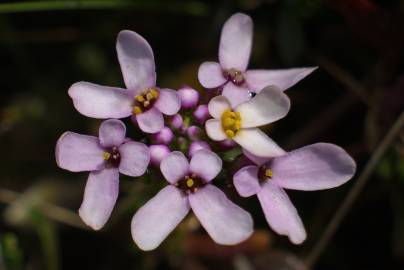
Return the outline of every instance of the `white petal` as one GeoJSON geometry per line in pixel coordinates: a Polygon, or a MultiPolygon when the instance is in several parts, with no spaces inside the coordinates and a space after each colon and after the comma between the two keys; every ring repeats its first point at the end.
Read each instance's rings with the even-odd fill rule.
{"type": "Polygon", "coordinates": [[[226,82],[226,78],[224,78],[222,68],[219,63],[213,62],[203,62],[199,68],[198,73],[198,77],[199,81],[203,87],[208,88],[214,88],[218,87],[222,85],[226,82]]]}
{"type": "Polygon", "coordinates": [[[208,136],[210,138],[213,140],[217,141],[221,141],[227,139],[227,137],[223,130],[222,126],[220,121],[216,119],[211,119],[205,122],[205,129],[208,136]]]}
{"type": "Polygon", "coordinates": [[[225,97],[221,95],[219,96],[217,96],[211,99],[208,105],[208,109],[210,114],[213,118],[219,119],[226,110],[231,109],[230,103],[228,99],[225,97]]]}

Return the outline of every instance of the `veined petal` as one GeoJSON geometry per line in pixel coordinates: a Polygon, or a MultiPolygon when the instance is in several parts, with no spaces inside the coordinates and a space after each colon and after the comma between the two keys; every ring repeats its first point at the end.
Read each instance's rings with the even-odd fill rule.
{"type": "Polygon", "coordinates": [[[247,129],[241,129],[232,139],[248,151],[257,156],[262,157],[269,157],[280,156],[285,152],[278,145],[263,132],[257,128],[249,128],[247,129]]]}
{"type": "Polygon", "coordinates": [[[119,171],[125,175],[132,176],[136,177],[144,174],[149,164],[150,160],[150,153],[149,149],[145,144],[137,142],[132,141],[128,141],[119,147],[119,151],[121,156],[119,167],[119,171]]]}
{"type": "Polygon", "coordinates": [[[225,111],[231,108],[229,100],[224,96],[220,95],[211,99],[208,105],[208,109],[211,116],[216,119],[220,119],[220,118],[225,111]]]}
{"type": "Polygon", "coordinates": [[[149,133],[156,133],[163,129],[164,125],[164,119],[162,113],[156,108],[154,107],[142,113],[136,115],[136,120],[140,129],[144,132],[149,133]]]}
{"type": "Polygon", "coordinates": [[[220,189],[212,185],[209,184],[194,193],[189,195],[189,201],[192,209],[204,228],[215,242],[224,245],[232,245],[237,244],[247,239],[253,233],[253,220],[248,212],[231,202],[220,189]]]}
{"type": "Polygon", "coordinates": [[[83,135],[72,132],[65,132],[59,139],[57,143],[55,153],[56,157],[56,161],[59,167],[73,172],[98,170],[104,168],[104,163],[103,154],[104,150],[100,147],[98,138],[91,136],[83,135]]]}
{"type": "Polygon", "coordinates": [[[249,60],[252,45],[253,25],[251,18],[247,15],[240,13],[236,13],[229,18],[225,23],[222,29],[219,50],[219,62],[223,68],[228,69],[234,68],[241,71],[245,71],[247,67],[249,60]]]}
{"type": "Polygon", "coordinates": [[[215,119],[211,119],[205,122],[205,130],[209,138],[216,141],[221,141],[227,139],[227,137],[223,130],[220,120],[215,119]]]}
{"type": "Polygon", "coordinates": [[[157,100],[154,105],[157,108],[164,114],[167,115],[173,115],[177,113],[180,109],[181,105],[181,101],[179,96],[175,90],[165,88],[159,90],[159,96],[157,100]]]}
{"type": "Polygon", "coordinates": [[[206,181],[210,181],[216,177],[220,171],[222,167],[222,161],[218,155],[211,151],[205,149],[201,149],[194,153],[190,162],[190,171],[195,174],[202,178],[206,181]]]}
{"type": "Polygon", "coordinates": [[[131,226],[132,238],[139,248],[146,251],[156,249],[160,244],[175,228],[184,218],[188,213],[190,208],[187,196],[184,195],[180,190],[173,186],[169,185],[161,190],[161,191],[138,210],[132,219],[131,226]]]}
{"type": "Polygon", "coordinates": [[[126,133],[126,128],[125,124],[121,121],[116,119],[110,119],[105,121],[100,125],[99,132],[99,139],[100,143],[103,147],[107,147],[118,146],[122,144],[124,142],[126,133]]]}
{"type": "Polygon", "coordinates": [[[284,156],[274,159],[271,163],[271,168],[274,173],[273,181],[284,188],[309,191],[333,188],[342,185],[352,178],[356,169],[355,161],[341,148],[335,145],[326,143],[318,143],[309,145],[293,151],[284,156]]]}
{"type": "Polygon", "coordinates": [[[124,118],[130,116],[132,112],[132,106],[133,100],[130,95],[130,92],[124,89],[104,86],[102,86],[86,82],[79,82],[72,85],[68,91],[69,96],[73,99],[74,107],[82,114],[89,117],[102,119],[113,118],[124,118]]]}
{"type": "Polygon", "coordinates": [[[160,166],[161,171],[164,176],[169,183],[174,184],[179,180],[185,176],[189,171],[189,164],[187,159],[182,152],[176,151],[174,151],[169,154],[166,158],[161,161],[160,166]]]}
{"type": "Polygon", "coordinates": [[[236,107],[236,111],[240,112],[241,118],[241,126],[244,128],[256,127],[265,125],[271,123],[284,117],[288,112],[290,108],[290,101],[288,97],[281,91],[277,87],[271,86],[266,86],[262,91],[249,101],[242,104],[236,107]]]}
{"type": "Polygon", "coordinates": [[[273,230],[279,234],[288,236],[291,242],[295,244],[301,244],[306,238],[306,232],[303,224],[296,210],[285,191],[274,183],[270,181],[263,185],[261,191],[257,193],[258,198],[268,223],[273,230]]]}
{"type": "Polygon", "coordinates": [[[314,71],[318,67],[308,67],[304,68],[298,68],[275,70],[250,70],[246,71],[244,75],[247,84],[250,89],[255,92],[258,92],[265,87],[269,85],[274,85],[278,87],[283,91],[291,87],[314,71]]]}
{"type": "Polygon", "coordinates": [[[246,166],[244,167],[238,171],[236,173],[233,177],[233,182],[236,189],[240,196],[244,197],[248,197],[257,194],[261,188],[259,183],[258,176],[258,172],[259,168],[256,166],[246,166]]]}
{"type": "Polygon", "coordinates": [[[98,230],[102,228],[109,218],[117,199],[119,190],[119,171],[115,168],[106,168],[100,171],[94,171],[90,173],[85,189],[83,201],[79,210],[79,214],[84,223],[96,230],[98,230]]]}
{"type": "Polygon", "coordinates": [[[241,86],[237,86],[232,83],[227,83],[224,87],[222,93],[222,95],[226,97],[229,101],[231,105],[232,109],[239,105],[252,99],[249,92],[247,88],[241,86]]]}
{"type": "Polygon", "coordinates": [[[118,55],[118,58],[126,87],[134,94],[135,94],[139,91],[155,86],[156,82],[156,78],[154,58],[153,52],[149,44],[143,37],[136,33],[128,30],[123,30],[118,35],[116,47],[118,55]]]}
{"type": "Polygon", "coordinates": [[[223,76],[223,72],[222,68],[219,63],[215,62],[205,62],[200,65],[200,66],[198,70],[198,78],[201,85],[206,88],[214,88],[218,87],[222,85],[227,81],[225,77],[223,76]]]}

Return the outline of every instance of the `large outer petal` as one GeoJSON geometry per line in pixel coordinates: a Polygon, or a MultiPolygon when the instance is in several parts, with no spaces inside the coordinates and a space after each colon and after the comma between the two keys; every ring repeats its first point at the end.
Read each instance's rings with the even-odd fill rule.
{"type": "Polygon", "coordinates": [[[156,82],[156,78],[154,58],[153,52],[149,44],[143,37],[136,33],[128,30],[123,30],[118,35],[116,47],[118,55],[118,58],[121,68],[126,87],[134,94],[147,88],[155,86],[156,82]]]}
{"type": "Polygon", "coordinates": [[[211,119],[205,122],[205,129],[208,136],[210,138],[213,140],[218,141],[222,141],[226,139],[227,139],[227,137],[223,130],[222,126],[220,121],[216,119],[211,119]]]}
{"type": "Polygon", "coordinates": [[[219,61],[222,67],[226,69],[234,68],[241,71],[245,71],[248,65],[252,45],[253,25],[251,18],[247,15],[240,13],[236,13],[229,18],[225,23],[222,29],[219,50],[219,61]]]}
{"type": "Polygon", "coordinates": [[[278,87],[283,91],[291,87],[314,71],[318,67],[309,67],[305,68],[297,68],[277,70],[249,70],[244,73],[245,79],[248,86],[252,91],[257,92],[262,91],[260,90],[269,85],[274,85],[278,87]]]}
{"type": "Polygon", "coordinates": [[[156,133],[163,129],[164,125],[164,118],[162,113],[156,108],[154,107],[141,114],[136,115],[136,120],[140,129],[144,132],[149,133],[156,133]]]}
{"type": "Polygon", "coordinates": [[[198,78],[201,85],[206,88],[214,88],[218,87],[222,85],[227,81],[225,77],[223,76],[223,72],[222,68],[219,63],[215,62],[205,62],[200,65],[200,66],[198,70],[198,78]]]}
{"type": "Polygon", "coordinates": [[[218,119],[219,119],[226,110],[231,109],[230,103],[228,99],[224,96],[220,95],[213,98],[209,101],[208,108],[210,114],[213,118],[218,119]]]}
{"type": "Polygon", "coordinates": [[[256,166],[245,166],[235,173],[233,177],[233,182],[236,189],[240,196],[244,197],[248,197],[254,195],[259,192],[260,188],[261,190],[260,184],[258,178],[258,172],[259,168],[256,166]]]}
{"type": "Polygon", "coordinates": [[[241,118],[241,126],[244,128],[256,127],[265,125],[271,123],[280,119],[284,117],[288,112],[290,108],[290,101],[288,97],[281,91],[276,87],[272,86],[268,86],[262,90],[262,91],[249,101],[244,103],[237,106],[236,111],[240,112],[241,118]]]}
{"type": "Polygon", "coordinates": [[[179,180],[185,176],[189,171],[189,164],[187,159],[182,152],[177,151],[173,151],[175,152],[170,153],[166,158],[161,161],[160,166],[161,171],[164,176],[169,183],[174,184],[179,180]]]}
{"type": "Polygon", "coordinates": [[[180,190],[173,186],[169,185],[163,189],[154,197],[150,200],[137,211],[132,220],[131,226],[132,238],[141,250],[152,250],[159,246],[162,241],[168,236],[183,219],[186,216],[190,209],[188,199],[180,190]]]}
{"type": "Polygon", "coordinates": [[[253,221],[249,213],[229,200],[223,192],[218,188],[209,184],[192,194],[189,195],[189,199],[191,207],[197,217],[205,229],[215,242],[225,245],[232,245],[237,244],[247,239],[253,233],[253,221]]]}
{"type": "Polygon", "coordinates": [[[99,132],[99,136],[100,144],[104,147],[118,146],[122,144],[124,142],[126,133],[126,128],[125,124],[121,121],[116,119],[110,119],[105,121],[100,125],[99,132]]]}
{"type": "Polygon", "coordinates": [[[270,163],[271,168],[274,174],[273,179],[277,184],[285,188],[310,191],[313,190],[327,189],[339,186],[351,179],[355,172],[356,168],[355,161],[341,148],[335,145],[326,143],[317,143],[300,148],[291,152],[284,156],[276,158],[270,163]]]}
{"type": "Polygon", "coordinates": [[[118,196],[119,188],[119,171],[115,168],[107,168],[100,171],[95,171],[90,173],[85,189],[83,201],[79,211],[79,215],[86,224],[96,230],[98,230],[102,228],[109,218],[118,196]]]}
{"type": "Polygon", "coordinates": [[[130,116],[132,112],[132,107],[133,99],[130,94],[130,92],[124,89],[104,86],[102,86],[86,82],[79,82],[72,85],[68,91],[69,96],[71,97],[75,108],[82,114],[89,117],[102,119],[113,118],[124,118],[130,116]]]}
{"type": "Polygon", "coordinates": [[[119,166],[119,171],[125,175],[132,176],[136,177],[144,174],[149,164],[150,160],[150,153],[149,149],[145,144],[137,142],[132,141],[128,141],[119,147],[119,151],[121,156],[121,160],[119,166]]]}
{"type": "Polygon", "coordinates": [[[190,162],[190,172],[194,173],[205,180],[209,182],[217,176],[220,171],[222,167],[222,161],[218,155],[211,151],[205,149],[201,149],[194,153],[190,162]]]}
{"type": "Polygon", "coordinates": [[[59,139],[57,143],[55,153],[56,157],[56,161],[59,167],[73,172],[98,170],[104,168],[104,163],[103,154],[104,150],[100,147],[99,143],[98,138],[91,136],[83,135],[72,132],[65,132],[59,139]]]}
{"type": "Polygon", "coordinates": [[[177,113],[180,109],[181,105],[181,100],[177,92],[171,89],[163,88],[165,89],[160,89],[160,93],[159,97],[154,105],[157,108],[164,114],[169,115],[173,115],[177,113]]]}
{"type": "Polygon", "coordinates": [[[261,190],[257,195],[268,223],[273,230],[279,234],[288,236],[291,242],[295,244],[301,244],[306,238],[306,232],[303,224],[296,210],[285,191],[272,182],[268,182],[263,185],[261,190]]]}
{"type": "Polygon", "coordinates": [[[247,129],[241,129],[236,135],[233,139],[237,143],[248,151],[257,156],[262,157],[271,157],[283,155],[284,151],[271,139],[263,132],[257,128],[249,128],[247,129]]]}
{"type": "Polygon", "coordinates": [[[251,98],[250,94],[247,88],[243,86],[237,86],[230,82],[225,85],[223,89],[222,94],[224,96],[228,99],[230,103],[232,108],[234,108],[242,103],[249,101],[251,98]]]}

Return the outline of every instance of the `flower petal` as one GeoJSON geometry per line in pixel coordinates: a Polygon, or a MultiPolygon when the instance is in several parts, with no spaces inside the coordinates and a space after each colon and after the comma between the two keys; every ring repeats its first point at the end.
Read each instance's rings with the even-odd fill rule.
{"type": "Polygon", "coordinates": [[[306,238],[306,232],[303,224],[296,210],[285,191],[272,182],[267,182],[262,187],[261,191],[257,195],[268,223],[273,230],[279,234],[288,236],[291,242],[295,244],[301,244],[306,238]]]}
{"type": "Polygon", "coordinates": [[[129,91],[124,89],[104,86],[102,86],[86,82],[79,82],[74,84],[69,88],[68,93],[73,100],[74,107],[82,114],[89,117],[102,119],[113,118],[124,118],[130,116],[132,112],[132,104],[133,100],[130,95],[129,91]]]}
{"type": "Polygon", "coordinates": [[[253,25],[251,18],[247,15],[240,13],[236,13],[229,18],[225,23],[222,29],[219,50],[219,61],[222,67],[226,69],[234,68],[241,71],[245,71],[247,67],[249,60],[252,45],[253,25]]]}
{"type": "Polygon", "coordinates": [[[232,245],[237,244],[247,239],[253,233],[253,221],[249,213],[229,200],[223,192],[218,188],[209,184],[194,193],[189,195],[190,204],[192,209],[204,228],[215,242],[224,245],[232,245]]]}
{"type": "Polygon", "coordinates": [[[211,116],[216,119],[220,119],[220,118],[225,111],[231,108],[230,106],[230,102],[229,101],[225,96],[220,95],[211,99],[208,105],[208,109],[211,116]]]}
{"type": "Polygon", "coordinates": [[[223,72],[222,68],[219,63],[215,62],[205,62],[200,65],[200,66],[198,70],[198,78],[201,85],[206,88],[214,88],[218,87],[222,85],[227,81],[225,77],[223,76],[223,72]]]}
{"type": "Polygon", "coordinates": [[[136,115],[136,120],[140,129],[144,132],[149,133],[156,133],[163,129],[164,125],[164,119],[162,114],[157,108],[153,107],[145,112],[136,115]]]}
{"type": "Polygon", "coordinates": [[[149,44],[143,37],[136,33],[128,30],[123,30],[118,35],[116,47],[118,55],[118,58],[121,68],[126,87],[134,94],[147,88],[155,86],[156,82],[156,78],[154,58],[153,52],[149,44]]]}
{"type": "Polygon", "coordinates": [[[124,142],[126,133],[126,128],[125,124],[121,121],[116,119],[110,119],[105,121],[100,125],[99,132],[99,139],[100,143],[103,147],[107,147],[118,146],[122,144],[124,142]]]}
{"type": "Polygon", "coordinates": [[[194,153],[190,162],[190,171],[195,174],[202,178],[206,181],[210,181],[216,177],[222,168],[222,161],[218,155],[211,151],[205,149],[201,149],[194,153]]]}
{"type": "Polygon", "coordinates": [[[241,129],[236,135],[233,139],[236,142],[241,146],[253,154],[260,157],[271,157],[283,155],[284,151],[271,139],[263,132],[257,128],[250,128],[246,129],[241,129]]]}
{"type": "MultiPolygon", "coordinates": [[[[271,158],[267,157],[261,157],[254,155],[247,150],[243,148],[242,151],[245,156],[251,161],[257,165],[260,166],[268,162],[271,158]]],[[[286,152],[283,153],[286,154],[286,152]]]]}
{"type": "Polygon", "coordinates": [[[95,171],[90,173],[85,189],[83,201],[80,207],[79,214],[84,223],[96,230],[98,230],[102,228],[109,218],[117,199],[119,190],[119,171],[115,168],[107,168],[100,171],[95,171]]]}
{"type": "Polygon", "coordinates": [[[132,238],[139,248],[146,251],[156,249],[160,244],[175,228],[184,218],[188,213],[190,208],[187,196],[184,195],[180,190],[173,186],[169,185],[161,190],[161,191],[138,210],[132,219],[131,226],[132,238]]]}
{"type": "Polygon", "coordinates": [[[121,156],[119,167],[119,171],[125,175],[132,176],[136,177],[144,174],[149,164],[150,160],[150,153],[148,148],[145,144],[137,142],[132,141],[128,141],[119,147],[119,151],[121,156]]]}
{"type": "Polygon", "coordinates": [[[304,68],[298,68],[275,70],[250,70],[246,71],[244,75],[247,84],[250,89],[255,92],[258,92],[265,87],[269,85],[274,85],[278,87],[283,91],[291,87],[314,71],[318,67],[308,67],[304,68]]]}
{"type": "Polygon", "coordinates": [[[216,141],[221,141],[227,139],[227,137],[223,130],[222,126],[220,121],[216,119],[211,119],[205,122],[205,130],[209,138],[216,141]]]}
{"type": "Polygon", "coordinates": [[[271,168],[274,174],[273,180],[279,185],[285,188],[309,191],[314,190],[328,189],[339,186],[351,179],[355,172],[356,168],[355,161],[341,148],[335,145],[326,143],[317,143],[300,148],[291,152],[284,156],[274,159],[271,163],[271,168]]]}
{"type": "Polygon", "coordinates": [[[290,108],[290,101],[288,97],[281,91],[276,87],[272,86],[268,86],[248,102],[246,102],[237,106],[236,111],[240,112],[241,118],[241,126],[244,128],[256,127],[265,125],[271,123],[284,117],[288,112],[290,108]]]}
{"type": "Polygon", "coordinates": [[[236,189],[240,196],[244,197],[248,197],[257,194],[261,188],[259,183],[258,176],[258,169],[260,169],[256,166],[246,166],[244,167],[238,171],[236,173],[233,177],[233,182],[236,189]]]}
{"type": "Polygon", "coordinates": [[[154,106],[160,110],[163,114],[169,115],[173,115],[177,113],[180,109],[181,105],[181,100],[177,92],[171,89],[164,88],[159,90],[159,96],[154,106]]]}
{"type": "Polygon", "coordinates": [[[182,152],[177,151],[173,151],[175,152],[170,153],[166,158],[161,161],[160,168],[162,173],[166,179],[169,183],[174,184],[179,180],[185,176],[189,171],[189,164],[187,159],[182,152]]]}
{"type": "Polygon", "coordinates": [[[98,170],[104,168],[104,163],[103,154],[104,150],[100,147],[98,138],[91,136],[83,135],[72,132],[65,132],[59,139],[57,143],[55,152],[56,156],[56,161],[59,167],[73,172],[98,170]]]}
{"type": "Polygon", "coordinates": [[[233,83],[227,83],[224,87],[222,93],[222,95],[226,97],[229,101],[231,105],[232,108],[234,108],[240,104],[241,104],[250,100],[251,100],[251,98],[250,93],[247,88],[234,85],[233,83]]]}

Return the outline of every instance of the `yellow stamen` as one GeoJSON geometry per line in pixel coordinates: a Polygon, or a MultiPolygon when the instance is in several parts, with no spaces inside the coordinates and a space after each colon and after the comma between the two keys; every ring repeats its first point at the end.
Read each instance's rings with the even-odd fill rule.
{"type": "Polygon", "coordinates": [[[221,117],[221,121],[222,127],[225,133],[228,138],[233,138],[241,128],[241,116],[239,112],[235,112],[228,109],[223,113],[221,117]]]}
{"type": "Polygon", "coordinates": [[[138,106],[134,106],[133,111],[134,114],[136,115],[142,113],[142,109],[138,106]]]}
{"type": "Polygon", "coordinates": [[[135,97],[136,101],[140,102],[144,102],[145,99],[144,98],[142,95],[138,95],[135,97]]]}
{"type": "Polygon", "coordinates": [[[188,178],[186,182],[187,187],[190,188],[194,185],[194,180],[192,178],[188,178]]]}
{"type": "Polygon", "coordinates": [[[231,138],[235,136],[234,132],[232,130],[228,129],[224,131],[226,132],[225,133],[227,137],[231,138]]]}
{"type": "Polygon", "coordinates": [[[273,177],[273,173],[272,170],[268,169],[266,169],[265,172],[265,176],[270,177],[268,178],[272,178],[273,177]]]}
{"type": "Polygon", "coordinates": [[[109,160],[111,156],[111,154],[107,152],[104,152],[103,155],[103,159],[105,160],[109,160]]]}

